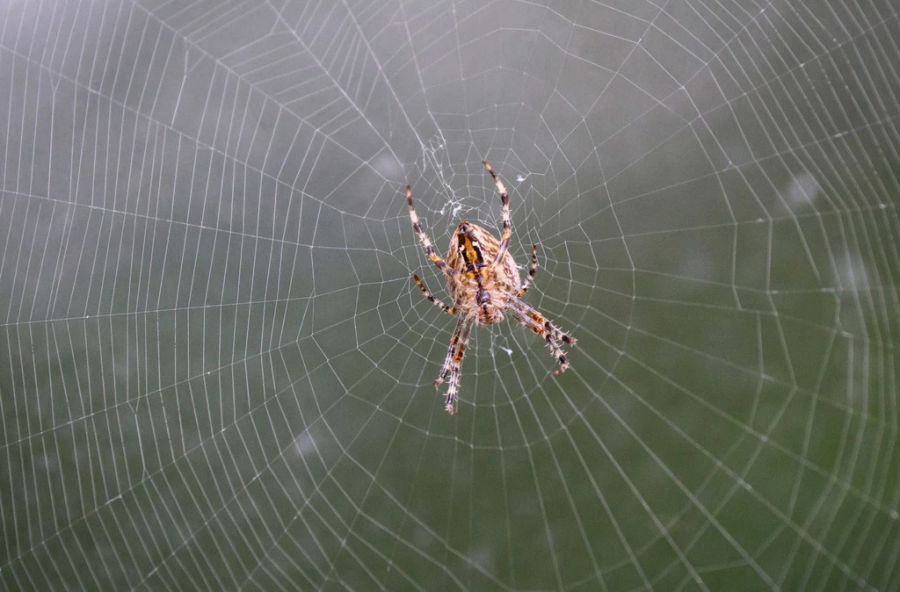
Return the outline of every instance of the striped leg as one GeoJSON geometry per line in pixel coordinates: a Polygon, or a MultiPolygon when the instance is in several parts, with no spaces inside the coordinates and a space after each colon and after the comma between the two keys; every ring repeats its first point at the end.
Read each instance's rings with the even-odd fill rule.
{"type": "Polygon", "coordinates": [[[468,342],[473,319],[461,316],[454,331],[444,364],[438,377],[433,383],[437,389],[449,376],[449,385],[445,400],[445,409],[450,415],[454,415],[456,410],[456,402],[460,381],[460,368],[468,342]]]}
{"type": "Polygon", "coordinates": [[[537,335],[544,338],[552,354],[559,364],[559,368],[552,373],[557,377],[569,368],[568,360],[560,344],[561,342],[573,347],[576,343],[576,339],[563,332],[551,322],[533,308],[521,301],[517,300],[512,302],[510,308],[519,321],[537,335]]]}
{"type": "Polygon", "coordinates": [[[577,342],[575,338],[562,331],[554,324],[548,320],[535,309],[523,301],[516,299],[509,301],[509,307],[519,320],[523,321],[525,325],[532,329],[538,335],[543,336],[547,333],[550,333],[553,339],[573,347],[577,342]],[[536,331],[535,327],[541,329],[536,331]]]}
{"type": "Polygon", "coordinates": [[[422,228],[421,224],[414,207],[411,186],[406,186],[405,190],[409,213],[413,229],[429,260],[442,271],[449,275],[453,275],[456,271],[447,267],[445,260],[437,254],[429,238],[422,228]]]}
{"type": "Polygon", "coordinates": [[[552,338],[549,332],[545,334],[545,340],[554,358],[558,361],[559,367],[551,372],[554,376],[558,376],[564,373],[569,368],[569,364],[568,360],[560,346],[558,341],[552,338]]]}
{"type": "Polygon", "coordinates": [[[450,306],[432,295],[418,275],[414,275],[413,278],[418,287],[425,297],[426,299],[445,312],[452,315],[455,315],[457,311],[455,306],[450,306]]]}
{"type": "Polygon", "coordinates": [[[509,195],[503,182],[493,170],[490,164],[486,161],[482,161],[484,166],[488,173],[492,176],[497,190],[500,195],[502,207],[501,212],[502,230],[500,243],[494,260],[492,266],[502,259],[507,250],[512,233],[511,226],[509,199],[509,195]]]}
{"type": "Polygon", "coordinates": [[[522,298],[526,293],[536,274],[538,266],[537,257],[537,245],[533,243],[532,250],[531,262],[527,278],[523,285],[517,293],[517,298],[522,298]]]}

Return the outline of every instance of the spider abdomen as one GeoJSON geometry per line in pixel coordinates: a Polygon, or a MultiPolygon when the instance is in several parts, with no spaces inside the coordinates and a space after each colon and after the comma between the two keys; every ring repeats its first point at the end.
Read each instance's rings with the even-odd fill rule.
{"type": "Polygon", "coordinates": [[[478,324],[487,325],[501,321],[510,299],[515,297],[520,287],[520,279],[514,259],[508,251],[502,254],[501,259],[494,264],[500,244],[498,239],[484,228],[476,224],[466,221],[459,224],[451,239],[447,257],[447,266],[454,271],[447,278],[448,289],[460,313],[474,318],[478,324]]]}

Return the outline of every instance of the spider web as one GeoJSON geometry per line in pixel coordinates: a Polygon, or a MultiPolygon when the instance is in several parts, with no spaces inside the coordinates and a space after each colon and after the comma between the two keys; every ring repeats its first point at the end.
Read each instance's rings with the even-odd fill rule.
{"type": "Polygon", "coordinates": [[[0,19],[0,445],[0,581],[5,589],[688,589],[887,590],[899,588],[898,371],[900,32],[896,3],[689,0],[581,2],[219,2],[3,1],[0,19]],[[459,416],[448,418],[432,386],[455,322],[422,299],[409,276],[418,272],[439,297],[446,289],[414,240],[400,189],[412,183],[427,230],[442,251],[460,219],[497,227],[500,203],[480,163],[486,157],[511,188],[514,258],[523,266],[536,242],[542,267],[526,300],[578,337],[570,372],[556,379],[544,343],[513,322],[476,330],[464,364],[459,416]]]}

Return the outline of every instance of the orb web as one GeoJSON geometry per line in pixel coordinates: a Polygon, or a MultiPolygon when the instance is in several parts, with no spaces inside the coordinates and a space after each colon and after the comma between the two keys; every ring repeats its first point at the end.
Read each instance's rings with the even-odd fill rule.
{"type": "Polygon", "coordinates": [[[0,37],[0,409],[2,432],[0,581],[5,589],[433,589],[727,589],[895,589],[899,584],[897,448],[898,228],[898,15],[891,3],[678,1],[661,2],[242,2],[45,2],[4,4],[0,37]],[[526,300],[579,338],[567,373],[557,379],[544,343],[514,321],[477,329],[464,362],[459,414],[448,418],[433,386],[455,322],[423,299],[410,278],[417,272],[437,296],[446,298],[445,284],[414,240],[401,190],[411,183],[426,230],[441,251],[461,219],[498,228],[500,203],[480,160],[488,159],[510,188],[514,233],[510,249],[525,274],[532,242],[539,245],[540,269],[526,300]]]}

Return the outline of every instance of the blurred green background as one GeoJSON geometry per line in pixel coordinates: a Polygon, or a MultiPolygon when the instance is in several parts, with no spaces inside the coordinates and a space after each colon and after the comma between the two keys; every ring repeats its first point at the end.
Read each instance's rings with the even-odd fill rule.
{"type": "Polygon", "coordinates": [[[900,119],[900,22],[893,2],[575,1],[238,2],[5,0],[0,5],[0,581],[2,589],[357,590],[895,590],[900,588],[898,421],[900,119]],[[496,228],[500,203],[480,161],[485,157],[510,186],[514,229],[511,251],[522,266],[537,243],[541,268],[526,300],[578,337],[570,372],[556,379],[545,344],[514,322],[476,330],[463,367],[459,414],[448,418],[433,384],[455,323],[423,299],[409,277],[417,272],[441,298],[446,286],[414,241],[401,190],[411,183],[426,228],[441,251],[463,218],[496,228]]]}

